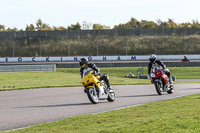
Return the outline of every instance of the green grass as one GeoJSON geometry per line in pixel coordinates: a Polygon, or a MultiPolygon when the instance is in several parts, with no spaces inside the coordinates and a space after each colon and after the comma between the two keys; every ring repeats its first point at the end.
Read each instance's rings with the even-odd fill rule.
{"type": "Polygon", "coordinates": [[[200,79],[200,67],[169,67],[170,70],[172,74],[172,76],[175,76],[179,79],[200,79]]]}
{"type": "Polygon", "coordinates": [[[200,112],[199,114],[200,106],[200,94],[195,94],[197,95],[193,95],[185,97],[169,100],[141,105],[142,106],[131,107],[124,109],[116,110],[98,114],[94,114],[83,116],[77,116],[54,122],[41,124],[31,127],[20,130],[12,131],[8,133],[54,133],[52,132],[59,133],[135,133],[142,132],[165,133],[195,133],[200,132],[200,112]]]}
{"type": "MultiPolygon", "coordinates": [[[[0,90],[5,90],[24,89],[36,88],[57,87],[77,86],[81,86],[80,81],[80,77],[79,68],[61,68],[54,72],[27,72],[5,73],[0,73],[0,90]]],[[[101,70],[101,74],[106,73],[108,73],[110,77],[110,81],[112,85],[120,85],[127,84],[125,85],[142,84],[150,84],[150,81],[145,79],[141,79],[125,78],[126,74],[133,73],[136,77],[137,75],[137,71],[138,67],[117,67],[113,68],[100,68],[101,70]]],[[[178,78],[185,78],[185,79],[189,78],[200,79],[200,67],[173,67],[169,68],[172,73],[172,76],[176,76],[178,78]]],[[[144,68],[144,75],[147,75],[147,68],[144,68]]]]}
{"type": "Polygon", "coordinates": [[[77,86],[79,82],[80,76],[76,73],[60,71],[58,68],[58,71],[54,72],[23,72],[17,73],[19,72],[13,73],[0,73],[0,90],[4,90],[21,89],[38,88],[53,87],[72,86],[77,86]]]}

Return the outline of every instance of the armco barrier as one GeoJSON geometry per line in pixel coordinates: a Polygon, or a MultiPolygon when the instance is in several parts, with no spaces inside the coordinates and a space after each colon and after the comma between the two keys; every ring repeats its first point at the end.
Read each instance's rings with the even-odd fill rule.
{"type": "MultiPolygon", "coordinates": [[[[102,62],[100,63],[94,63],[99,67],[147,67],[148,63],[149,62],[138,62],[140,63],[136,62],[122,63],[123,62],[115,63],[106,63],[108,62],[102,63],[102,62]]],[[[168,67],[196,67],[200,66],[200,62],[164,62],[164,64],[168,67]]],[[[56,64],[56,67],[59,68],[78,68],[80,67],[78,63],[68,63],[66,64],[56,64]]]]}
{"type": "Polygon", "coordinates": [[[56,65],[54,64],[49,64],[47,65],[1,65],[0,68],[0,72],[27,72],[42,71],[56,71],[56,65]]]}

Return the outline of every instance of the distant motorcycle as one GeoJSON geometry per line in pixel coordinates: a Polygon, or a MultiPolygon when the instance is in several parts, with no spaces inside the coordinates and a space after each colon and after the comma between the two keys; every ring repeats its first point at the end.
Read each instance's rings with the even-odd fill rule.
{"type": "Polygon", "coordinates": [[[185,55],[184,58],[180,61],[185,62],[189,62],[190,61],[185,55]]]}
{"type": "Polygon", "coordinates": [[[81,82],[85,89],[88,97],[90,101],[94,104],[97,104],[99,100],[106,100],[106,98],[109,102],[113,102],[115,99],[115,94],[113,90],[108,90],[107,84],[102,80],[101,82],[100,80],[100,76],[98,75],[94,75],[94,70],[90,69],[92,68],[88,68],[86,69],[85,69],[83,74],[83,78],[81,82]]]}
{"type": "Polygon", "coordinates": [[[156,90],[159,95],[161,95],[165,92],[169,93],[167,94],[172,94],[174,92],[174,88],[173,84],[169,84],[169,79],[167,75],[166,76],[165,72],[162,71],[161,67],[155,66],[154,66],[152,70],[151,77],[151,81],[155,86],[156,90]]]}

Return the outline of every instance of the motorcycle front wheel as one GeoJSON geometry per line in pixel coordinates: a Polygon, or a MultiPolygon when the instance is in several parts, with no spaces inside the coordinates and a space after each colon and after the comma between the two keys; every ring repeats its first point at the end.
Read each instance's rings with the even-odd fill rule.
{"type": "Polygon", "coordinates": [[[156,90],[159,95],[162,95],[163,93],[163,88],[162,84],[158,81],[155,81],[154,83],[156,90]]]}
{"type": "Polygon", "coordinates": [[[114,90],[113,92],[109,92],[108,94],[108,98],[106,99],[110,102],[113,102],[115,99],[115,95],[114,90]]]}
{"type": "Polygon", "coordinates": [[[87,91],[87,95],[89,99],[93,104],[97,104],[99,99],[98,98],[97,92],[96,95],[94,89],[96,88],[88,88],[87,91]]]}

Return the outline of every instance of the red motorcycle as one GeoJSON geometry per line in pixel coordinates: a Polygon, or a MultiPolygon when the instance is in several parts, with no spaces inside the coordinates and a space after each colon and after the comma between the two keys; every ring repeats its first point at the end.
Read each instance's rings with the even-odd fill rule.
{"type": "Polygon", "coordinates": [[[184,58],[180,61],[185,62],[189,62],[190,61],[185,55],[184,58]]]}
{"type": "Polygon", "coordinates": [[[169,84],[169,79],[167,75],[166,76],[165,72],[162,71],[161,67],[155,66],[154,66],[152,70],[151,77],[151,82],[154,83],[156,90],[159,95],[161,95],[165,92],[169,93],[167,94],[172,94],[174,92],[174,88],[173,84],[169,84]]]}

